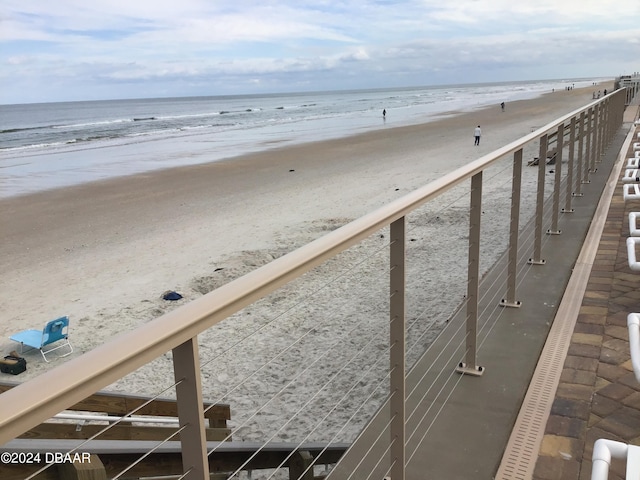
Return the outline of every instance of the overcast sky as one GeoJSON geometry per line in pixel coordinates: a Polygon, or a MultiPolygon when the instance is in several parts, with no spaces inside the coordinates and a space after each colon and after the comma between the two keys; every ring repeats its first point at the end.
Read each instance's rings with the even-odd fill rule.
{"type": "Polygon", "coordinates": [[[283,92],[588,77],[610,77],[640,71],[640,0],[280,0],[2,0],[0,4],[0,103],[283,92]]]}

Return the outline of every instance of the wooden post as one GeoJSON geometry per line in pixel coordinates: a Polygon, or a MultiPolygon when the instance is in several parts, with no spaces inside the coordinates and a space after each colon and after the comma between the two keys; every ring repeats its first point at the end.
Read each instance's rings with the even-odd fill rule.
{"type": "Polygon", "coordinates": [[[59,464],[57,469],[61,480],[107,480],[107,476],[105,468],[99,457],[93,454],[79,454],[82,458],[86,458],[85,455],[88,456],[88,461],[78,461],[73,463],[65,462],[59,464]]]}
{"type": "Polygon", "coordinates": [[[307,451],[296,451],[291,458],[289,462],[289,480],[314,480],[313,463],[313,456],[307,451]]]}

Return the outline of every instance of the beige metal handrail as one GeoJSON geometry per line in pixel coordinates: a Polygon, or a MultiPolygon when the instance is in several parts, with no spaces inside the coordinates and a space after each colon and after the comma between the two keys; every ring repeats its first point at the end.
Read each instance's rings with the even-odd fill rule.
{"type": "MultiPolygon", "coordinates": [[[[121,335],[107,343],[0,395],[0,445],[6,443],[72,405],[166,353],[173,350],[178,388],[182,382],[195,397],[188,403],[196,406],[199,393],[199,370],[196,338],[200,333],[359,242],[381,229],[392,224],[428,201],[482,172],[505,156],[521,150],[524,146],[573,121],[585,111],[595,126],[603,110],[599,105],[619,104],[616,99],[619,92],[615,92],[544,126],[528,135],[474,161],[403,197],[328,234],[149,323],[121,335]]],[[[596,137],[595,132],[592,147],[594,157],[602,152],[596,152],[596,137]]],[[[191,418],[198,419],[203,417],[196,410],[191,418]]],[[[598,148],[604,148],[599,137],[598,148]]],[[[181,417],[181,424],[188,423],[181,417]]]]}
{"type": "Polygon", "coordinates": [[[135,370],[196,336],[203,331],[353,245],[435,197],[490,166],[499,159],[539,136],[539,131],[549,130],[553,124],[530,134],[447,175],[278,259],[134,330],[123,334],[103,345],[1,395],[0,404],[3,414],[0,420],[0,444],[4,443],[135,370]]]}

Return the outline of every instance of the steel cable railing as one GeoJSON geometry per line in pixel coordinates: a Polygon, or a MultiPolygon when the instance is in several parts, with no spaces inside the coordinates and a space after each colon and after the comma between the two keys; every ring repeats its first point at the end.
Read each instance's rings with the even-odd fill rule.
{"type": "MultiPolygon", "coordinates": [[[[351,387],[325,415],[316,425],[317,426],[313,429],[298,442],[298,446],[299,448],[308,440],[311,435],[331,414],[340,404],[348,398],[350,394],[354,391],[358,384],[356,381],[351,387]]],[[[364,379],[370,371],[373,371],[378,365],[382,358],[381,359],[373,363],[360,378],[360,380],[364,379]]],[[[278,468],[282,467],[285,463],[293,454],[293,452],[286,457],[284,461],[280,464],[278,468]]],[[[376,387],[377,390],[382,384],[382,382],[388,380],[388,376],[386,376],[382,380],[376,387]]],[[[333,442],[337,439],[335,435],[334,438],[330,439],[329,443],[333,442]]],[[[361,405],[366,404],[363,401],[361,405]]],[[[325,449],[328,448],[328,443],[325,449]]],[[[270,478],[274,475],[272,474],[269,478],[270,478]]],[[[348,422],[344,426],[348,425],[348,422]]]]}
{"type": "MultiPolygon", "coordinates": [[[[322,355],[314,360],[305,368],[294,377],[290,381],[287,386],[291,384],[305,373],[309,371],[312,367],[322,359],[330,354],[332,350],[332,348],[325,350],[322,355]]],[[[365,345],[365,347],[369,345],[380,338],[380,335],[374,333],[369,340],[365,345]]],[[[364,350],[364,346],[363,348],[357,351],[356,354],[351,357],[352,360],[358,357],[360,353],[364,350]]],[[[343,341],[342,337],[332,345],[336,347],[340,345],[343,341]]],[[[346,362],[340,370],[340,372],[348,366],[350,362],[346,362]]],[[[318,390],[312,399],[320,393],[324,389],[320,388],[322,389],[318,390]]],[[[335,373],[331,377],[332,380],[338,377],[335,373]]],[[[286,386],[275,394],[277,395],[283,391],[286,386]]],[[[352,331],[357,330],[358,326],[356,326],[352,331]]],[[[310,402],[308,400],[306,404],[307,406],[310,402]]],[[[238,384],[244,383],[244,380],[238,384]]]]}
{"type": "MultiPolygon", "coordinates": [[[[489,307],[479,315],[482,317],[493,319],[493,322],[484,322],[481,327],[478,336],[483,338],[480,341],[480,346],[482,346],[499,320],[502,314],[493,315],[499,308],[496,293],[488,304],[492,306],[488,313],[489,307]],[[489,324],[489,329],[486,333],[484,330],[489,324]]],[[[411,460],[428,434],[431,427],[436,421],[440,412],[444,409],[448,400],[461,380],[459,379],[450,390],[445,400],[439,400],[438,396],[434,399],[433,404],[440,403],[439,411],[435,414],[433,419],[427,428],[420,428],[420,426],[416,426],[415,431],[423,430],[424,434],[409,457],[408,461],[411,460]]],[[[522,253],[527,251],[522,247],[520,250],[520,268],[527,268],[527,265],[522,265],[522,260],[527,257],[522,253]]],[[[549,209],[546,209],[544,217],[545,223],[549,221],[552,213],[549,209]]],[[[518,275],[519,283],[524,282],[524,275],[518,275]]],[[[546,235],[543,241],[543,246],[551,239],[546,235]]],[[[418,422],[422,423],[426,417],[428,410],[418,422]]],[[[546,203],[551,202],[551,196],[548,196],[546,203]]],[[[412,436],[408,436],[407,443],[412,440],[412,436]]],[[[486,291],[496,290],[489,287],[486,291]]],[[[566,182],[566,177],[563,177],[563,182],[566,182]]],[[[502,274],[495,277],[500,279],[502,274]]],[[[462,346],[462,340],[458,346],[462,346]]],[[[425,393],[423,400],[427,397],[425,393]]],[[[411,418],[409,416],[408,423],[411,418]]],[[[463,324],[462,322],[460,329],[463,324]]]]}
{"type": "Polygon", "coordinates": [[[307,300],[308,302],[308,297],[307,300]]]}
{"type": "MultiPolygon", "coordinates": [[[[567,183],[567,174],[561,178],[561,183],[559,187],[561,193],[563,192],[565,193],[570,187],[567,183]]],[[[544,223],[548,222],[550,217],[553,213],[546,207],[544,215],[544,223]]],[[[544,239],[544,246],[549,241],[549,237],[547,235],[544,239]]],[[[520,248],[520,259],[522,260],[523,254],[522,256],[523,248],[520,248]]],[[[491,326],[485,338],[487,338],[493,326],[491,326]]],[[[518,283],[522,283],[523,279],[520,275],[519,277],[520,279],[518,283]]],[[[551,199],[551,195],[549,195],[548,200],[544,203],[548,203],[551,199]]],[[[491,324],[495,326],[497,319],[491,324]]],[[[519,268],[526,268],[526,266],[522,266],[519,268]]],[[[481,342],[484,343],[484,340],[481,342]]],[[[531,237],[531,235],[528,236],[531,237]]],[[[495,306],[494,309],[495,312],[495,306]]]]}
{"type": "MultiPolygon", "coordinates": [[[[88,391],[93,387],[90,385],[97,385],[105,381],[106,378],[117,378],[116,375],[121,375],[126,370],[133,371],[139,366],[144,364],[147,358],[151,358],[165,348],[174,349],[181,344],[180,342],[189,341],[193,342],[200,333],[204,332],[207,328],[201,328],[201,325],[211,325],[217,323],[225,315],[227,317],[239,310],[238,306],[250,304],[249,297],[256,298],[260,295],[263,297],[268,294],[265,292],[274,290],[278,285],[285,283],[285,277],[289,281],[294,278],[294,274],[287,274],[274,277],[267,287],[267,282],[268,272],[274,271],[286,262],[275,262],[264,269],[260,269],[260,274],[250,275],[235,282],[231,285],[222,289],[218,292],[213,292],[207,299],[211,298],[214,304],[222,300],[227,292],[233,292],[233,295],[229,296],[228,305],[234,305],[228,308],[220,306],[216,312],[220,312],[221,317],[216,313],[200,313],[200,307],[206,305],[206,301],[196,302],[198,306],[176,310],[177,314],[173,312],[158,320],[158,325],[161,331],[160,335],[151,337],[144,345],[139,345],[140,352],[126,349],[131,349],[135,338],[135,334],[125,335],[123,339],[125,346],[124,350],[129,353],[127,358],[132,360],[130,366],[125,366],[123,362],[124,358],[113,359],[104,365],[104,371],[111,371],[108,375],[103,374],[102,371],[91,374],[92,379],[82,385],[82,390],[78,390],[74,395],[65,395],[57,392],[58,389],[63,390],[64,386],[56,384],[56,392],[52,392],[48,395],[51,397],[59,396],[61,402],[67,401],[73,403],[74,398],[79,395],[81,391],[88,391]],[[252,293],[250,295],[243,297],[244,293],[238,292],[238,296],[235,296],[235,291],[236,285],[250,285],[255,282],[252,293]],[[187,321],[179,328],[171,325],[172,318],[180,318],[184,311],[185,318],[191,315],[192,320],[187,321]]],[[[500,150],[495,154],[495,158],[484,158],[477,161],[462,169],[459,178],[455,179],[453,175],[444,177],[440,182],[433,182],[438,185],[429,186],[429,192],[424,192],[421,190],[414,195],[410,195],[393,204],[380,215],[380,220],[371,220],[368,218],[356,221],[348,225],[338,233],[325,237],[319,241],[314,243],[314,247],[317,245],[325,249],[322,255],[318,254],[313,260],[306,260],[302,258],[305,252],[310,251],[312,248],[300,249],[300,253],[296,250],[291,257],[287,256],[287,260],[295,258],[294,263],[298,265],[295,275],[301,275],[301,272],[307,271],[315,265],[319,265],[322,261],[332,257],[337,254],[338,250],[344,250],[355,243],[363,241],[366,237],[379,230],[375,228],[389,224],[390,219],[407,214],[415,210],[417,205],[427,202],[436,197],[446,190],[461,182],[463,178],[469,178],[474,174],[483,170],[488,165],[498,165],[498,158],[503,157],[516,148],[521,145],[526,146],[536,138],[539,133],[535,132],[520,141],[509,145],[500,150]],[[349,237],[349,240],[341,240],[343,234],[349,237]],[[333,246],[333,242],[340,247],[333,246]],[[366,222],[368,227],[363,227],[366,222]],[[392,209],[395,213],[391,213],[392,209]]],[[[201,366],[203,367],[210,368],[218,361],[240,344],[248,342],[252,339],[259,337],[260,333],[266,331],[267,327],[272,328],[284,328],[281,326],[275,327],[285,316],[291,316],[294,309],[307,304],[311,298],[313,298],[322,291],[331,289],[330,287],[336,288],[339,284],[338,280],[334,278],[325,285],[324,284],[318,289],[312,289],[310,294],[294,302],[294,305],[275,317],[267,319],[266,323],[257,325],[255,329],[229,347],[225,347],[223,352],[217,353],[204,361],[201,366]]],[[[502,313],[495,315],[498,307],[497,292],[492,295],[487,292],[484,292],[480,298],[481,302],[489,301],[491,303],[482,310],[478,315],[480,319],[480,327],[479,334],[480,346],[482,346],[491,333],[502,313]]],[[[314,358],[311,364],[291,378],[278,390],[278,388],[270,399],[259,408],[262,408],[275,398],[283,394],[284,391],[290,387],[301,377],[312,370],[321,360],[329,355],[333,350],[325,347],[324,353],[314,358]]],[[[284,350],[280,350],[276,355],[271,357],[266,365],[270,365],[278,359],[280,355],[285,355],[297,345],[305,341],[310,337],[312,329],[298,333],[293,333],[291,341],[276,342],[284,344],[284,350]]],[[[418,447],[422,444],[431,427],[438,417],[455,389],[455,385],[449,389],[445,388],[454,375],[452,371],[437,393],[437,398],[445,397],[439,412],[435,412],[435,417],[427,428],[425,433],[418,442],[418,447]]],[[[287,422],[271,437],[273,438],[297,416],[301,414],[323,392],[324,387],[320,389],[300,407],[297,409],[296,414],[288,419],[287,422]]],[[[365,255],[365,258],[359,262],[358,267],[370,262],[374,256],[381,256],[383,249],[392,248],[391,244],[387,243],[382,247],[378,247],[373,255],[365,255]]],[[[523,254],[525,250],[524,246],[520,246],[518,250],[519,263],[518,270],[518,285],[522,282],[522,272],[531,266],[522,265],[523,254]]],[[[356,352],[360,352],[369,347],[386,332],[386,327],[377,332],[373,331],[370,339],[362,349],[356,352]]],[[[375,391],[385,383],[391,374],[396,374],[396,371],[391,371],[384,375],[367,398],[369,401],[373,396],[375,391]]],[[[554,186],[558,191],[567,193],[571,186],[566,183],[567,176],[561,177],[560,183],[554,186]]],[[[463,347],[463,343],[467,338],[466,334],[462,336],[463,340],[458,345],[452,344],[455,351],[449,355],[454,359],[460,350],[469,351],[463,347]]],[[[543,208],[543,223],[547,224],[549,220],[549,216],[554,214],[546,204],[543,208]]],[[[426,313],[426,309],[422,309],[410,326],[418,325],[426,313]]],[[[342,376],[343,370],[339,369],[323,384],[326,386],[334,379],[342,376]]],[[[382,308],[386,303],[378,300],[375,294],[367,291],[371,295],[367,298],[376,299],[376,309],[382,308]]],[[[403,443],[407,443],[414,440],[418,434],[418,429],[415,429],[403,443]]],[[[486,179],[485,182],[500,177],[500,173],[504,173],[506,168],[498,169],[498,173],[486,179]]],[[[350,276],[354,278],[356,274],[355,269],[350,267],[344,275],[345,277],[350,276]]],[[[386,448],[388,452],[398,447],[398,443],[389,442],[386,448]]],[[[423,338],[428,329],[418,335],[418,340],[413,344],[412,348],[417,348],[419,340],[423,338]]],[[[372,467],[370,475],[381,466],[381,459],[378,459],[376,464],[372,467]]],[[[101,351],[96,353],[91,352],[89,356],[97,359],[102,353],[102,349],[97,349],[101,351]]],[[[388,346],[383,351],[379,352],[380,359],[384,359],[384,355],[392,346],[388,346]]],[[[394,419],[392,418],[382,430],[381,435],[390,428],[391,423],[394,419]]],[[[238,383],[234,388],[244,384],[253,376],[253,374],[238,383]]],[[[413,399],[413,395],[418,392],[414,389],[407,395],[407,399],[413,399]]],[[[418,423],[419,426],[427,419],[428,411],[422,417],[418,423]]],[[[496,277],[489,286],[494,287],[501,281],[496,277]]],[[[553,195],[553,194],[545,191],[546,200],[545,205],[553,195]]],[[[136,464],[141,461],[157,449],[157,448],[146,453],[136,464]]],[[[180,431],[194,426],[186,423],[181,427],[180,431]]],[[[338,407],[339,403],[334,403],[329,410],[332,412],[338,407]]],[[[376,361],[371,367],[371,372],[377,369],[378,362],[376,361]]],[[[460,322],[458,326],[458,333],[464,327],[464,322],[460,322]]],[[[78,372],[79,378],[83,378],[88,375],[84,372],[78,372]]],[[[53,398],[48,409],[53,410],[55,407],[53,398]]],[[[11,419],[17,418],[16,413],[12,413],[7,417],[11,419]]],[[[123,475],[135,466],[135,464],[119,474],[123,475]]],[[[545,236],[542,240],[545,246],[549,240],[549,238],[545,236]]],[[[451,324],[446,324],[442,330],[453,328],[451,324]]],[[[351,386],[348,391],[356,387],[359,383],[355,382],[351,386]]],[[[443,367],[437,375],[441,375],[447,370],[443,367]]],[[[188,472],[184,472],[182,477],[193,476],[188,472]]],[[[349,332],[353,333],[358,330],[355,325],[349,332]]],[[[417,447],[411,454],[411,459],[417,453],[417,447]]],[[[222,398],[226,398],[232,392],[227,391],[222,398]]],[[[262,365],[259,371],[254,374],[262,373],[262,369],[267,367],[262,365]]],[[[27,391],[29,387],[22,388],[18,387],[20,391],[27,391]]],[[[176,435],[176,433],[166,439],[164,442],[168,441],[176,435]]],[[[344,364],[344,368],[351,364],[351,360],[344,364]]],[[[359,403],[358,410],[364,406],[364,403],[359,403]]],[[[169,388],[175,388],[181,383],[179,382],[169,388]]],[[[69,364],[79,365],[79,363],[71,361],[69,364]]],[[[526,231],[523,226],[519,235],[526,231]]],[[[354,359],[359,355],[357,353],[351,357],[354,359]]],[[[456,335],[452,335],[451,340],[453,342],[456,335]]],[[[355,411],[351,417],[353,419],[357,413],[355,411]]],[[[374,444],[381,439],[379,435],[374,444]]],[[[416,225],[414,232],[421,226],[416,225]]],[[[460,381],[461,376],[455,383],[457,385],[460,381]]],[[[15,396],[11,394],[4,398],[7,398],[15,396]]],[[[530,237],[531,235],[524,234],[524,237],[530,237]]],[[[429,388],[431,389],[435,384],[435,381],[429,388]]],[[[539,160],[544,163],[544,157],[539,160]]],[[[376,318],[376,324],[381,323],[376,318]]],[[[336,342],[336,349],[340,344],[336,342]]],[[[345,338],[350,335],[346,332],[345,338]]],[[[40,407],[33,406],[34,410],[40,407]]],[[[8,422],[3,421],[2,426],[8,422]]],[[[339,318],[337,313],[334,318],[339,318]]],[[[146,329],[142,328],[139,333],[146,329]]],[[[593,148],[595,152],[595,141],[593,148]]],[[[500,276],[503,277],[504,270],[500,276]]],[[[392,296],[391,301],[395,301],[392,296]]],[[[420,401],[424,400],[424,395],[420,401]]],[[[410,415],[414,415],[413,411],[410,415]]]]}
{"type": "MultiPolygon", "coordinates": [[[[149,398],[134,409],[130,410],[128,414],[122,416],[118,419],[110,418],[110,423],[100,430],[86,439],[81,441],[79,444],[69,449],[68,453],[72,454],[76,452],[80,452],[82,448],[87,445],[93,440],[95,440],[131,417],[144,408],[177,386],[181,382],[177,382],[159,392],[156,395],[149,398]]],[[[48,469],[57,465],[56,463],[47,463],[41,468],[37,470],[24,479],[29,480],[36,477],[48,469]]],[[[176,435],[174,433],[171,437],[176,435]]]]}
{"type": "MultiPolygon", "coordinates": [[[[344,349],[345,338],[347,339],[353,336],[357,331],[362,329],[367,320],[363,320],[360,322],[349,326],[352,328],[346,330],[331,344],[325,346],[321,355],[313,361],[313,365],[323,358],[329,356],[333,351],[340,347],[340,348],[344,349]]],[[[259,373],[258,369],[262,371],[265,365],[263,364],[248,377],[239,382],[235,388],[245,383],[247,379],[259,373]]],[[[292,348],[290,347],[294,345],[298,342],[293,342],[276,356],[280,356],[292,348]]],[[[379,333],[375,335],[369,342],[382,339],[379,333]]],[[[322,328],[320,324],[315,326],[314,330],[308,330],[307,334],[313,331],[317,328],[318,329],[322,328]]],[[[265,364],[272,364],[276,357],[274,357],[265,364]]],[[[227,392],[223,398],[224,399],[231,392],[227,392]]],[[[306,334],[299,338],[301,341],[306,335],[306,334]]],[[[307,297],[306,302],[310,299],[307,297]]],[[[330,315],[326,317],[331,317],[330,315]]]]}
{"type": "MultiPolygon", "coordinates": [[[[494,320],[489,328],[489,330],[486,334],[481,342],[482,345],[487,337],[490,333],[490,332],[493,327],[498,321],[500,316],[498,315],[497,317],[493,317],[494,320]]],[[[544,219],[545,223],[547,223],[552,215],[552,213],[548,208],[545,210],[544,219]]],[[[490,314],[495,312],[498,307],[497,297],[496,299],[495,295],[493,299],[495,304],[491,311],[489,315],[490,319],[492,317],[490,314]]],[[[566,176],[562,178],[563,185],[560,185],[562,189],[566,188],[566,176]]],[[[551,193],[545,202],[547,207],[551,200],[551,193]]],[[[446,399],[442,404],[440,411],[444,408],[446,404],[446,399]]],[[[545,244],[549,241],[549,237],[545,237],[544,244],[545,244]]],[[[521,261],[525,257],[521,253],[520,257],[521,261]]],[[[488,323],[484,323],[481,332],[482,331],[488,323]]],[[[432,425],[437,419],[437,413],[436,418],[432,421],[432,425]]],[[[452,394],[453,388],[449,393],[448,397],[452,394]]],[[[407,419],[407,423],[410,423],[411,418],[407,419]]],[[[523,248],[521,251],[522,252],[526,251],[523,248]]],[[[526,268],[526,266],[521,266],[521,268],[526,268]]],[[[429,427],[426,428],[428,433],[429,427]]],[[[524,280],[522,279],[519,281],[521,282],[524,280]]],[[[408,441],[412,439],[409,437],[408,441]]],[[[423,417],[420,422],[425,418],[423,417]]],[[[411,395],[411,391],[409,395],[411,395]]],[[[425,434],[426,436],[426,431],[425,434]]]]}

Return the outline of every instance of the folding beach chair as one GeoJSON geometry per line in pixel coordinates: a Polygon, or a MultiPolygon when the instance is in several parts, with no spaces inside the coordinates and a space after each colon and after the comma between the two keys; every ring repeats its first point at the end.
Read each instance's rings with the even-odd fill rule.
{"type": "Polygon", "coordinates": [[[72,354],[73,350],[68,338],[69,322],[68,315],[54,320],[49,321],[42,330],[31,329],[22,331],[11,336],[10,339],[21,344],[20,351],[22,354],[22,349],[27,346],[33,349],[38,349],[46,362],[50,362],[45,355],[61,348],[68,348],[68,352],[59,356],[62,357],[72,354]],[[59,343],[58,345],[45,349],[45,347],[55,343],[59,343]]]}

